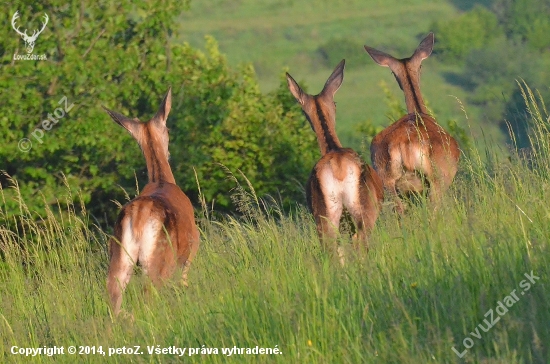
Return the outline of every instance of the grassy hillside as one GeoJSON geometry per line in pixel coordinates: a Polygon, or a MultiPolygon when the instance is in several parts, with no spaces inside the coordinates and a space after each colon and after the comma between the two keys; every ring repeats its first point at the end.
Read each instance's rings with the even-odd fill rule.
{"type": "MultiPolygon", "coordinates": [[[[546,115],[540,115],[536,121],[535,148],[529,162],[516,156],[505,162],[482,162],[479,149],[462,160],[461,172],[437,214],[424,205],[413,206],[400,221],[387,205],[373,232],[369,256],[354,253],[345,237],[340,241],[347,249],[347,266],[333,262],[321,251],[311,216],[299,208],[290,215],[279,214],[276,209],[267,212],[248,195],[240,193],[244,217],[213,220],[205,210],[201,210],[202,246],[190,275],[191,285],[187,290],[173,283],[144,297],[140,275],[134,277],[124,297],[123,307],[128,314],[113,322],[109,316],[105,288],[107,257],[104,234],[93,225],[86,213],[74,213],[82,207],[59,203],[60,214],[52,212],[38,219],[20,203],[23,218],[0,228],[0,360],[4,363],[35,362],[106,362],[109,349],[139,346],[140,355],[116,354],[108,362],[144,362],[335,363],[462,363],[547,363],[550,358],[550,246],[549,201],[550,153],[546,115]],[[66,351],[70,345],[100,347],[106,354],[42,356],[31,359],[10,353],[14,348],[65,346],[66,351]],[[279,355],[222,355],[222,348],[253,348],[257,346],[281,350],[279,355]],[[183,359],[171,354],[148,354],[148,348],[176,347],[187,349],[183,359]],[[211,354],[197,354],[208,348],[211,354]],[[460,360],[453,348],[464,357],[460,360]]],[[[2,202],[0,215],[7,215],[2,202]]]]}
{"type": "MultiPolygon", "coordinates": [[[[461,12],[451,2],[440,0],[337,1],[273,0],[259,2],[250,0],[234,2],[208,0],[191,3],[191,10],[182,16],[179,41],[186,41],[197,47],[203,47],[205,34],[211,34],[219,41],[221,51],[226,53],[229,61],[234,64],[251,62],[254,66],[263,91],[270,91],[280,82],[283,69],[287,69],[297,80],[304,82],[312,93],[319,92],[337,61],[330,65],[318,50],[332,41],[346,40],[346,44],[332,54],[333,59],[347,58],[347,65],[344,84],[335,97],[338,105],[337,129],[343,142],[358,147],[354,124],[368,120],[378,125],[387,123],[388,108],[384,101],[384,95],[379,85],[381,81],[385,81],[396,98],[403,100],[402,93],[389,70],[375,64],[364,50],[362,45],[367,44],[393,54],[397,57],[409,57],[423,37],[430,31],[430,25],[436,20],[455,17],[461,12]]],[[[423,63],[422,90],[432,109],[444,125],[451,118],[466,128],[466,121],[456,97],[465,103],[466,93],[462,88],[447,82],[446,75],[460,71],[457,67],[441,64],[432,56],[423,63]]],[[[495,123],[484,120],[482,110],[466,104],[475,137],[481,137],[480,127],[497,142],[502,142],[503,138],[495,123]]]]}

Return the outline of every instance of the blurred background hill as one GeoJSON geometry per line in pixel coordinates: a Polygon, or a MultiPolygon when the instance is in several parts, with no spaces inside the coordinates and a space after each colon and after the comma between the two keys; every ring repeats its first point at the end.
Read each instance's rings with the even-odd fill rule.
{"type": "Polygon", "coordinates": [[[548,71],[550,67],[550,3],[545,0],[403,0],[324,0],[314,1],[298,0],[236,1],[207,0],[190,4],[192,9],[181,16],[180,40],[202,47],[204,34],[213,34],[231,64],[252,62],[262,90],[269,91],[278,86],[281,69],[286,67],[296,79],[304,81],[314,94],[319,91],[333,67],[343,58],[347,60],[344,84],[337,94],[337,129],[343,143],[356,148],[360,147],[361,137],[355,126],[365,122],[383,126],[389,122],[387,97],[384,91],[388,91],[404,105],[401,91],[388,69],[377,66],[363,49],[363,45],[369,45],[401,58],[410,56],[422,38],[430,31],[435,32],[436,42],[432,56],[424,61],[421,88],[430,108],[445,126],[447,120],[455,120],[461,127],[468,128],[462,108],[466,109],[474,137],[498,143],[502,148],[508,140],[505,120],[511,122],[519,138],[520,146],[527,146],[523,125],[524,103],[519,94],[515,79],[521,78],[544,93],[548,93],[548,71]]]}

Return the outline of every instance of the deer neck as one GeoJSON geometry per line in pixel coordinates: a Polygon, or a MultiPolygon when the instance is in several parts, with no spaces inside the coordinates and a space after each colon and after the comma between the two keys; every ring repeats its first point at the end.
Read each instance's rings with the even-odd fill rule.
{"type": "Polygon", "coordinates": [[[404,93],[407,110],[408,114],[415,113],[422,113],[427,114],[428,112],[424,102],[420,91],[419,82],[419,76],[417,72],[411,72],[408,67],[404,67],[404,71],[402,77],[400,77],[400,82],[404,93]]]}
{"type": "Polygon", "coordinates": [[[330,151],[343,148],[336,133],[334,120],[327,113],[323,108],[319,100],[315,99],[315,108],[313,111],[312,115],[306,115],[316,135],[322,157],[323,156],[330,151]]]}
{"type": "Polygon", "coordinates": [[[142,146],[142,150],[146,161],[149,183],[166,182],[175,184],[175,180],[168,161],[168,157],[161,146],[158,145],[155,140],[149,137],[145,139],[146,141],[142,146]]]}

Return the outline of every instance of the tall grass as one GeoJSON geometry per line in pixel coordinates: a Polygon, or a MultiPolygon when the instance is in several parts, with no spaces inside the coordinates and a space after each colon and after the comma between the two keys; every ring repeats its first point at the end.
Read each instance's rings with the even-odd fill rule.
{"type": "Polygon", "coordinates": [[[105,287],[107,262],[106,235],[94,226],[84,207],[60,204],[42,216],[34,216],[21,200],[18,217],[0,207],[0,249],[0,362],[104,362],[107,358],[99,355],[68,355],[28,358],[10,354],[12,346],[25,347],[62,346],[76,345],[101,346],[106,353],[110,348],[139,345],[144,355],[116,355],[109,360],[120,362],[181,362],[176,355],[148,355],[146,346],[197,348],[218,348],[219,355],[185,355],[185,361],[201,362],[360,363],[456,363],[465,362],[498,363],[547,363],[550,359],[550,277],[549,139],[547,114],[527,87],[525,93],[532,116],[533,148],[528,158],[514,152],[510,159],[480,158],[486,151],[473,150],[462,161],[459,175],[437,213],[424,204],[412,206],[401,220],[386,206],[372,235],[369,255],[363,259],[351,257],[344,268],[321,252],[312,217],[300,207],[287,214],[256,198],[243,187],[237,191],[245,217],[214,218],[207,210],[201,213],[202,244],[190,275],[190,287],[186,289],[171,283],[147,296],[142,293],[143,279],[138,270],[124,295],[123,307],[130,315],[114,320],[109,313],[105,287]],[[478,329],[489,309],[495,309],[515,289],[519,299],[488,332],[478,329]],[[221,347],[276,347],[281,355],[222,355],[221,347]],[[531,272],[540,278],[522,296],[520,282],[531,272]],[[460,359],[452,349],[462,352],[468,336],[474,344],[460,359]],[[481,339],[471,336],[477,326],[481,339]]]}

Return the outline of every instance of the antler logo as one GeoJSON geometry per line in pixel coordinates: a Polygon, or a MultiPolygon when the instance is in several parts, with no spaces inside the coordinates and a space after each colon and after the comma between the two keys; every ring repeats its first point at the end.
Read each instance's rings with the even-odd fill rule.
{"type": "Polygon", "coordinates": [[[28,54],[32,53],[37,37],[42,33],[45,28],[47,24],[49,19],[46,13],[44,15],[44,22],[41,30],[34,30],[31,36],[27,35],[27,29],[23,32],[19,31],[19,27],[16,27],[16,21],[19,17],[18,10],[13,16],[11,24],[14,29],[23,39],[25,43],[27,52],[28,54]]]}

